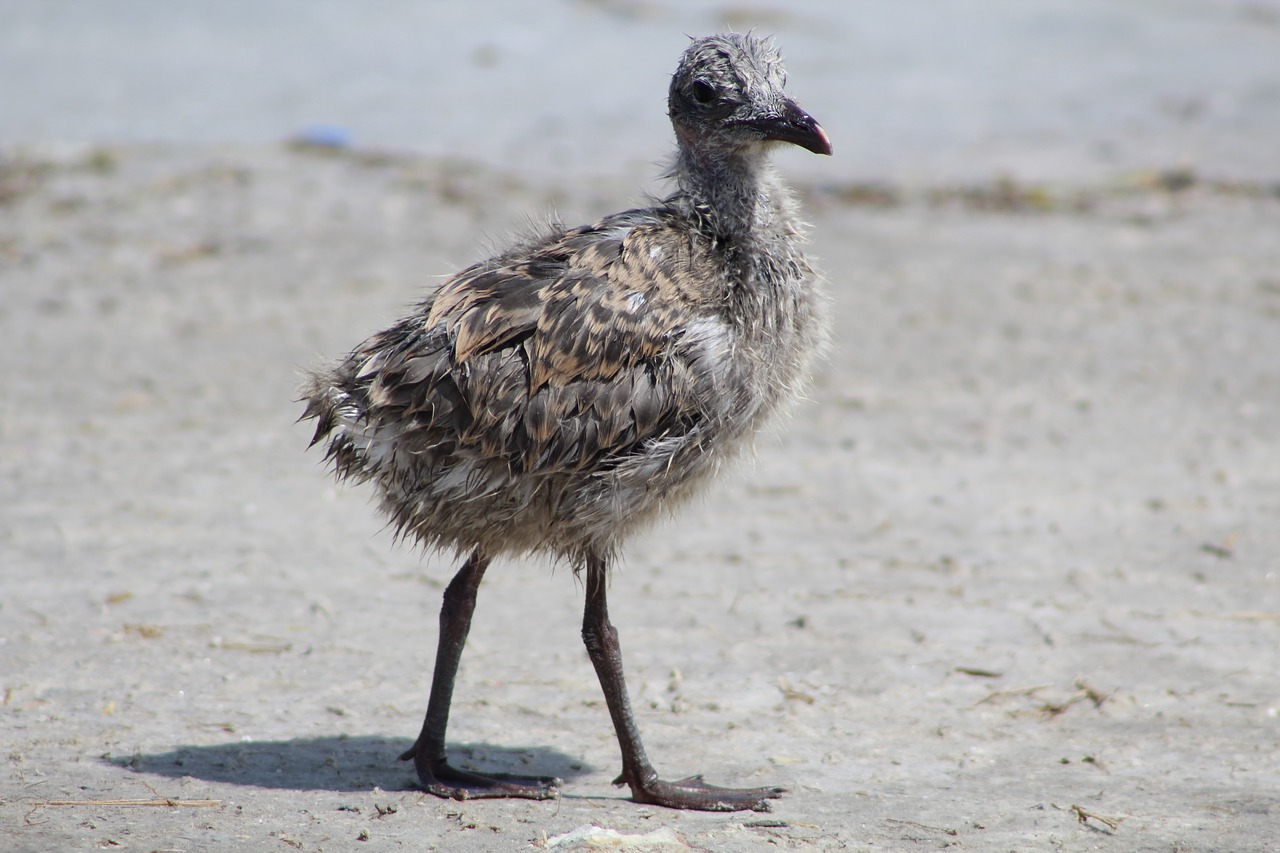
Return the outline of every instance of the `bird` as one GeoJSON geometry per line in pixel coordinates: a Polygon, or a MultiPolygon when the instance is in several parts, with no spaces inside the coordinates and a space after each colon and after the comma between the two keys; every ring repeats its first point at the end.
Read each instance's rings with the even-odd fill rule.
{"type": "Polygon", "coordinates": [[[623,769],[613,784],[630,787],[632,801],[678,809],[767,811],[782,787],[725,788],[692,776],[672,782],[661,779],[646,754],[627,693],[618,636],[607,611],[609,571],[627,537],[700,492],[759,429],[801,395],[829,333],[823,280],[803,253],[808,234],[796,201],[770,163],[773,150],[787,144],[830,156],[832,144],[822,125],[783,92],[787,76],[774,40],[749,32],[695,38],[683,52],[668,89],[668,111],[676,140],[669,195],[578,228],[557,224],[449,277],[399,321],[356,346],[345,358],[308,373],[300,396],[328,462],[339,481],[371,482],[397,535],[463,561],[443,594],[431,691],[421,733],[400,759],[413,762],[421,788],[442,798],[557,797],[561,779],[480,773],[448,763],[445,741],[454,683],[483,577],[494,558],[546,554],[586,576],[582,639],[602,688],[620,748],[623,769]]]}

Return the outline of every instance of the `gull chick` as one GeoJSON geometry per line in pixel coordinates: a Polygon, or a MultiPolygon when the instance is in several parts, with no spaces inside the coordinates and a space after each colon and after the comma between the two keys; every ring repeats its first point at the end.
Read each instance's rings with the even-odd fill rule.
{"type": "Polygon", "coordinates": [[[669,114],[677,139],[672,194],[648,208],[624,211],[578,228],[559,227],[455,274],[397,324],[367,339],[336,365],[310,374],[302,397],[338,478],[373,483],[396,530],[429,548],[453,552],[466,559],[444,592],[432,688],[421,734],[401,759],[413,761],[423,788],[442,797],[553,797],[559,780],[479,774],[448,763],[445,738],[454,682],[482,578],[494,557],[541,553],[566,561],[585,575],[584,642],[602,687],[621,750],[622,770],[615,783],[629,786],[635,802],[702,810],[765,810],[782,789],[713,787],[698,776],[664,782],[646,755],[628,698],[617,633],[608,617],[606,591],[609,566],[628,535],[694,495],[781,408],[798,395],[827,330],[818,279],[803,253],[804,233],[793,199],[768,162],[771,151],[784,143],[831,155],[831,144],[820,124],[783,93],[785,74],[773,42],[750,33],[697,38],[683,53],[669,88],[669,114]]]}

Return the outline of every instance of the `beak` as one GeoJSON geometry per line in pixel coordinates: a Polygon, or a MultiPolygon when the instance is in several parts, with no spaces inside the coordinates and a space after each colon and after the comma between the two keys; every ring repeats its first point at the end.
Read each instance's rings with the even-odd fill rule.
{"type": "Polygon", "coordinates": [[[790,99],[784,99],[782,113],[745,121],[741,124],[752,128],[763,134],[766,140],[786,142],[797,145],[816,154],[832,155],[832,147],[829,137],[817,121],[790,99]]]}

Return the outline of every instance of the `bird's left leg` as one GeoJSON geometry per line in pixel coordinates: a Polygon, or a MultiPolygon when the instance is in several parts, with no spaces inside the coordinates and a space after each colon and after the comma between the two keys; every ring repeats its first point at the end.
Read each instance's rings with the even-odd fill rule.
{"type": "Polygon", "coordinates": [[[659,779],[645,752],[630,704],[623,673],[620,647],[616,630],[609,621],[606,596],[607,568],[603,558],[593,556],[587,559],[586,599],[582,635],[603,690],[622,753],[623,769],[614,784],[631,786],[633,801],[675,808],[715,811],[768,810],[769,800],[781,796],[783,789],[775,787],[744,789],[723,788],[706,784],[699,775],[669,783],[659,779]]]}

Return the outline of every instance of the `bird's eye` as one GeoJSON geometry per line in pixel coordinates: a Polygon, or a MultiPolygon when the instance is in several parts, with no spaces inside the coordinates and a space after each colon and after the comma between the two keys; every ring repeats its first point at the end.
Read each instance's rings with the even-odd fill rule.
{"type": "Polygon", "coordinates": [[[711,85],[703,81],[699,80],[694,82],[691,88],[691,95],[696,102],[704,106],[713,103],[717,97],[716,89],[711,85]]]}

